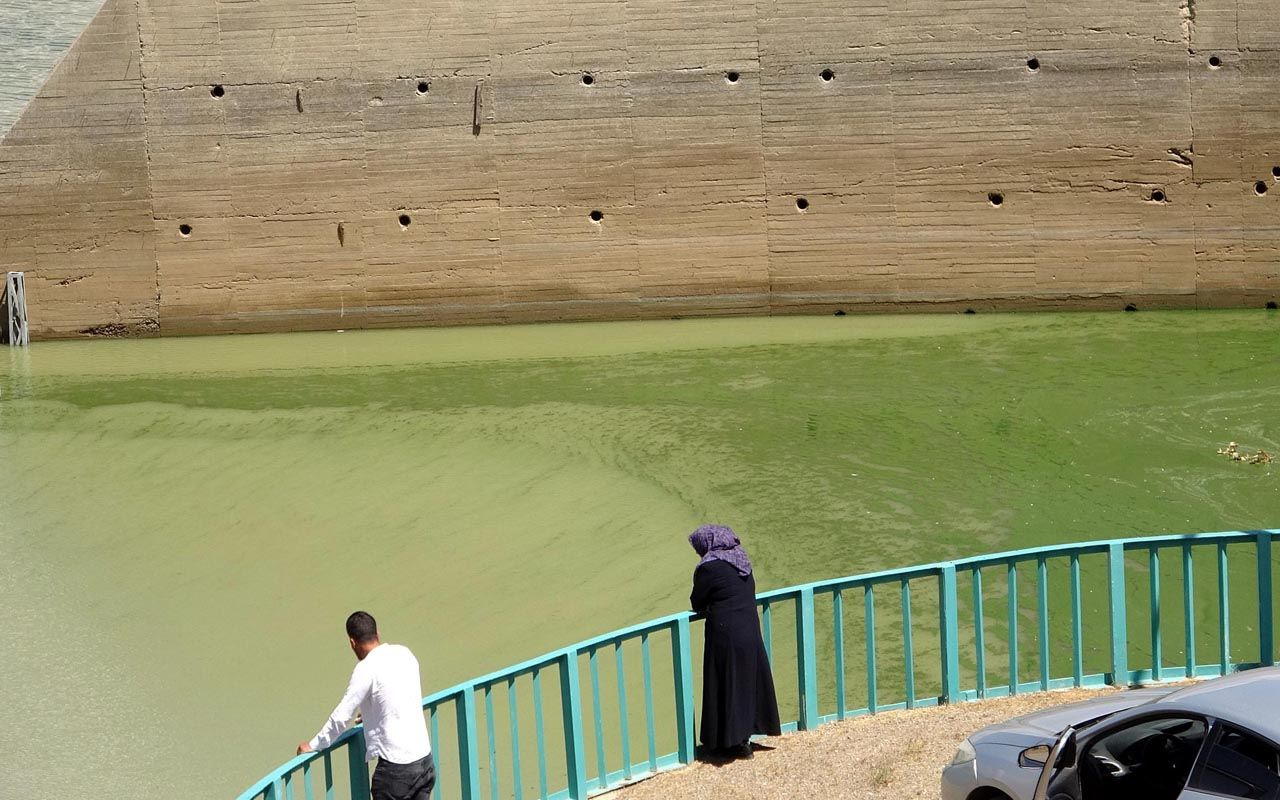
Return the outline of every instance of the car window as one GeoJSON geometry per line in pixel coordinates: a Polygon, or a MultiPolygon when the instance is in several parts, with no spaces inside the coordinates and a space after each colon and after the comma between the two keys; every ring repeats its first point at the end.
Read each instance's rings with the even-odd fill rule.
{"type": "Polygon", "coordinates": [[[1192,780],[1191,788],[1235,798],[1257,798],[1265,800],[1275,800],[1280,797],[1280,754],[1272,745],[1238,729],[1223,725],[1202,765],[1192,780]]]}

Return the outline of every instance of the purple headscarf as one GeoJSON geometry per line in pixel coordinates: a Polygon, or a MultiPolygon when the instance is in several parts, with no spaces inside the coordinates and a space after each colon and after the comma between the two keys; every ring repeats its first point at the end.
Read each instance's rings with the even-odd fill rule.
{"type": "Polygon", "coordinates": [[[718,525],[704,525],[695,530],[689,537],[689,542],[701,558],[698,566],[717,560],[728,562],[743,576],[750,574],[752,570],[750,559],[742,548],[738,537],[730,527],[718,525]]]}

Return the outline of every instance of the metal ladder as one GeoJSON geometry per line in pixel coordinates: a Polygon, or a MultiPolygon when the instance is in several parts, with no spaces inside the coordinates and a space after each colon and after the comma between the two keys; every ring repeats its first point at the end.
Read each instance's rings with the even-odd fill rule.
{"type": "Polygon", "coordinates": [[[24,272],[8,272],[3,292],[0,296],[0,322],[4,323],[0,330],[0,341],[11,346],[27,346],[29,342],[29,332],[26,309],[24,272]]]}

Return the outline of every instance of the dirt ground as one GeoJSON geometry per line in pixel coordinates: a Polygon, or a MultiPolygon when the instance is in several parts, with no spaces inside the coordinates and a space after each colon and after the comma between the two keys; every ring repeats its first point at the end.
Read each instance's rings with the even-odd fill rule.
{"type": "Polygon", "coordinates": [[[754,758],[721,765],[702,763],[660,775],[606,795],[611,800],[793,800],[797,798],[864,800],[886,798],[939,798],[940,770],[949,762],[960,742],[969,734],[985,726],[1038,709],[1096,696],[1114,689],[1047,692],[951,706],[884,713],[825,725],[816,730],[763,740],[762,744],[772,750],[757,750],[754,758]]]}

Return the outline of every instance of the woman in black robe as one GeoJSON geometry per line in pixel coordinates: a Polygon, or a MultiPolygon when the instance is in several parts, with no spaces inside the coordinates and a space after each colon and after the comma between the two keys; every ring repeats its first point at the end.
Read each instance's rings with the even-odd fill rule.
{"type": "Polygon", "coordinates": [[[688,539],[701,559],[694,573],[691,604],[694,611],[705,616],[704,679],[700,733],[701,743],[715,755],[751,758],[750,736],[757,734],[780,736],[780,725],[773,679],[764,646],[755,601],[755,584],[750,561],[732,530],[723,526],[709,525],[698,528],[688,539]]]}

